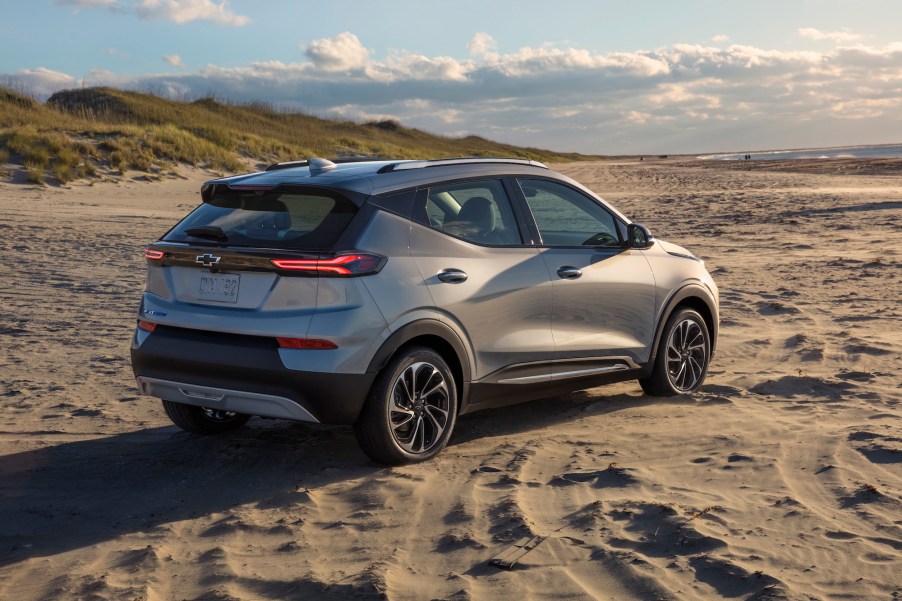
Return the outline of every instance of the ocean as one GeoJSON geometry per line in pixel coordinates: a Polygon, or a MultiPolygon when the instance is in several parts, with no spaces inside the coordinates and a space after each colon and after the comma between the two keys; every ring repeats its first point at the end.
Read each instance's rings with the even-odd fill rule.
{"type": "Polygon", "coordinates": [[[781,150],[698,155],[697,158],[703,160],[742,160],[747,154],[754,160],[816,159],[827,158],[902,158],[902,144],[890,144],[886,145],[856,146],[811,149],[781,150]]]}

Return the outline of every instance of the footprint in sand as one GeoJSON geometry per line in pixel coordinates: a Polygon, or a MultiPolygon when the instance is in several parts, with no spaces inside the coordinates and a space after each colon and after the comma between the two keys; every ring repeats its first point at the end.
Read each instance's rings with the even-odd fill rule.
{"type": "Polygon", "coordinates": [[[157,553],[155,549],[151,544],[144,548],[124,551],[120,552],[118,559],[115,563],[115,567],[125,568],[132,570],[137,570],[138,568],[151,569],[159,565],[160,561],[157,553]]]}
{"type": "Polygon", "coordinates": [[[843,531],[828,531],[824,533],[825,537],[831,540],[841,540],[845,541],[855,539],[859,537],[855,534],[843,531]]]}
{"type": "Polygon", "coordinates": [[[470,473],[493,473],[502,472],[502,469],[490,466],[482,466],[475,469],[470,473]]]}
{"type": "Polygon", "coordinates": [[[864,354],[874,356],[885,356],[893,353],[893,351],[866,344],[850,344],[843,347],[843,351],[851,355],[855,355],[864,354]]]}
{"type": "Polygon", "coordinates": [[[791,398],[798,396],[824,398],[830,400],[838,400],[851,390],[856,389],[857,385],[850,382],[840,381],[831,381],[805,376],[783,376],[775,380],[767,380],[751,387],[750,392],[761,395],[791,398]]]}
{"type": "Polygon", "coordinates": [[[742,462],[753,462],[756,460],[749,456],[735,453],[728,456],[727,460],[729,463],[742,462]]]}
{"type": "Polygon", "coordinates": [[[880,434],[868,431],[857,431],[849,434],[848,439],[853,447],[873,464],[895,464],[902,463],[902,437],[880,434]]]}
{"type": "Polygon", "coordinates": [[[549,483],[551,486],[567,486],[575,484],[583,484],[592,483],[595,488],[605,488],[624,487],[635,483],[638,480],[625,469],[612,464],[607,468],[603,470],[581,472],[572,472],[566,473],[553,477],[549,483]]]}
{"type": "MultiPolygon", "coordinates": [[[[840,507],[847,509],[855,508],[861,505],[865,504],[882,502],[886,500],[886,496],[882,493],[872,484],[865,483],[860,485],[857,489],[850,494],[839,497],[840,507]]],[[[902,543],[899,543],[901,549],[902,543]]]]}
{"type": "Polygon", "coordinates": [[[801,310],[794,306],[777,301],[755,303],[758,308],[758,313],[762,315],[769,316],[783,315],[800,314],[801,310]]]}
{"type": "Polygon", "coordinates": [[[870,382],[874,380],[875,376],[873,373],[860,371],[849,371],[847,372],[841,372],[835,375],[838,379],[855,381],[858,382],[870,382]]]}
{"type": "Polygon", "coordinates": [[[296,553],[300,552],[304,548],[296,541],[290,541],[283,544],[276,548],[276,553],[287,554],[296,553]]]}

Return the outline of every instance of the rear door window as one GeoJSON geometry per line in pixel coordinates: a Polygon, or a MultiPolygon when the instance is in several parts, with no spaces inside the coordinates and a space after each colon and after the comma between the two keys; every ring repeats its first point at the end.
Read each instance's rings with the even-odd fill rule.
{"type": "Polygon", "coordinates": [[[450,235],[480,244],[500,246],[507,245],[518,245],[522,243],[517,223],[508,197],[500,180],[482,180],[457,183],[429,188],[425,210],[429,226],[450,235]]]}
{"type": "Polygon", "coordinates": [[[288,191],[249,191],[227,190],[219,192],[189,215],[164,237],[164,241],[196,243],[218,243],[230,246],[242,246],[321,251],[330,250],[356,213],[357,207],[352,201],[337,194],[320,192],[288,191]]]}

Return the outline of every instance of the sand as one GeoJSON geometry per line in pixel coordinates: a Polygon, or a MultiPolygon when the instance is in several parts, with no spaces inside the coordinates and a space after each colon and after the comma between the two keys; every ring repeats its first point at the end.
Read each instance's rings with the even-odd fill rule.
{"type": "Polygon", "coordinates": [[[0,182],[0,599],[518,599],[902,599],[902,308],[902,176],[897,169],[820,165],[803,174],[771,160],[768,165],[706,164],[678,161],[567,164],[558,168],[594,189],[662,238],[686,246],[705,259],[722,292],[721,342],[702,393],[663,400],[644,396],[636,383],[626,383],[463,417],[447,450],[429,463],[389,470],[367,462],[348,429],[254,419],[242,431],[201,439],[170,425],[157,400],[137,396],[128,361],[128,346],[144,275],[142,245],[158,236],[197,203],[201,173],[183,170],[188,178],[43,188],[0,182]],[[545,537],[509,571],[487,563],[515,541],[545,537]]]}

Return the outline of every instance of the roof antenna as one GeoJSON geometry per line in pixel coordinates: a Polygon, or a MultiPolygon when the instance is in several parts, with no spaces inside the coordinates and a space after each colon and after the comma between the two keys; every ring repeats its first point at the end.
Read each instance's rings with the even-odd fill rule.
{"type": "Polygon", "coordinates": [[[315,157],[312,157],[308,159],[309,170],[311,175],[317,175],[335,168],[336,164],[327,159],[315,157]]]}

